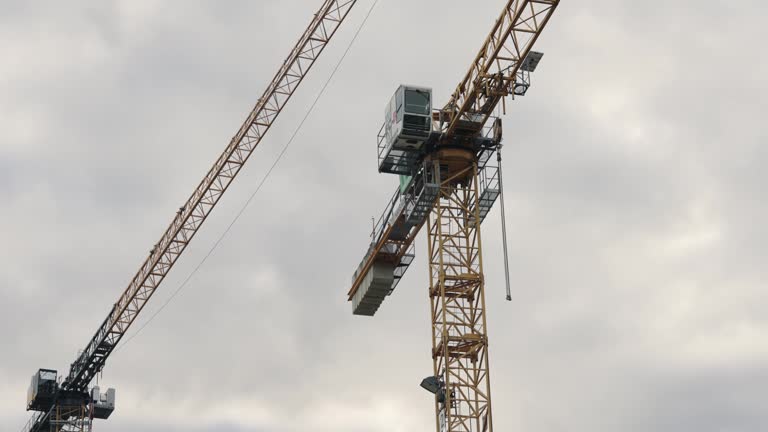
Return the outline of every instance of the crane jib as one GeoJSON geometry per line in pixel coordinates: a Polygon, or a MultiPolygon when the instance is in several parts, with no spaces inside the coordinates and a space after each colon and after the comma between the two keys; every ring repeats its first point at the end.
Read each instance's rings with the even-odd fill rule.
{"type": "Polygon", "coordinates": [[[561,0],[509,0],[490,32],[467,73],[457,87],[443,109],[446,120],[443,126],[444,131],[448,136],[464,128],[473,133],[480,130],[492,113],[499,101],[505,96],[512,93],[515,80],[521,65],[559,4],[561,0]]]}
{"type": "MultiPolygon", "coordinates": [[[[87,345],[70,367],[69,373],[60,388],[59,393],[85,392],[93,377],[102,370],[107,359],[213,209],[300,84],[348,14],[357,0],[324,0],[322,5],[249,114],[230,142],[189,198],[176,214],[172,221],[87,345]]],[[[36,431],[50,423],[54,407],[40,411],[23,430],[36,431]]]]}
{"type": "Polygon", "coordinates": [[[391,113],[377,138],[378,147],[379,173],[400,175],[400,185],[375,227],[372,241],[352,277],[352,286],[347,293],[354,315],[373,316],[398,283],[415,257],[409,248],[422,226],[427,226],[427,260],[429,264],[429,294],[432,337],[432,374],[421,382],[422,387],[434,395],[436,427],[441,432],[493,432],[485,291],[480,225],[502,192],[500,158],[498,168],[487,163],[501,147],[502,133],[500,118],[486,126],[498,104],[508,96],[525,95],[530,85],[530,76],[543,54],[531,50],[558,5],[560,0],[508,0],[467,73],[443,108],[431,113],[432,127],[428,136],[422,137],[401,123],[399,90],[385,112],[391,113]]]}

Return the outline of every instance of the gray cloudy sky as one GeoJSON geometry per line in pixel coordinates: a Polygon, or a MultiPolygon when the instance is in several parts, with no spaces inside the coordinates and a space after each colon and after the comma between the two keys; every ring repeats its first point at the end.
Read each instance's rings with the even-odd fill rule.
{"type": "MultiPolygon", "coordinates": [[[[504,302],[498,207],[484,225],[495,427],[500,431],[559,432],[628,431],[764,432],[768,426],[768,292],[765,288],[768,203],[764,198],[768,59],[762,54],[768,5],[755,0],[652,3],[622,0],[564,1],[536,46],[546,53],[527,97],[515,100],[506,119],[505,175],[514,303],[504,302]]],[[[376,173],[374,143],[385,103],[400,82],[431,86],[439,103],[445,101],[477,50],[504,1],[381,0],[348,58],[282,162],[233,230],[189,285],[143,332],[110,358],[101,383],[117,388],[117,411],[98,431],[305,431],[378,432],[432,430],[432,400],[417,384],[431,369],[424,237],[417,239],[418,258],[406,278],[373,319],[353,317],[343,294],[366,245],[371,216],[378,215],[397,179],[376,173]]],[[[3,430],[18,430],[29,415],[23,409],[29,377],[39,366],[65,370],[94,331],[175,212],[229,140],[317,8],[320,0],[46,2],[1,0],[0,11],[0,422],[3,430]]],[[[354,33],[371,1],[362,0],[251,161],[139,319],[139,324],[157,309],[197,264],[249,196],[301,118],[354,33]]]]}

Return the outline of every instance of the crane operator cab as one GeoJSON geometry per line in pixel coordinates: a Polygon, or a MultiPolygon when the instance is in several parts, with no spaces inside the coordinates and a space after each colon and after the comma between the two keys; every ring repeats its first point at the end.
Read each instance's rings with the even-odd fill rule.
{"type": "Polygon", "coordinates": [[[404,174],[411,174],[415,163],[419,156],[432,131],[432,92],[429,88],[401,85],[391,99],[385,110],[384,124],[378,138],[379,166],[379,171],[383,173],[404,174]]]}
{"type": "Polygon", "coordinates": [[[47,411],[53,405],[58,390],[57,371],[49,369],[39,369],[39,371],[32,376],[30,386],[28,390],[27,405],[27,410],[32,410],[47,411]]]}

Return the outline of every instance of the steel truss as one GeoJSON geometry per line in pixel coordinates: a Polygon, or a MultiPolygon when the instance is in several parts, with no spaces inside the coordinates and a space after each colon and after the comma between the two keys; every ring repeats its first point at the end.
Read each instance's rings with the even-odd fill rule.
{"type": "Polygon", "coordinates": [[[224,151],[177,214],[134,277],[86,348],[73,364],[64,385],[66,389],[85,390],[89,382],[103,367],[105,361],[177,260],[269,129],[357,0],[326,0],[256,105],[224,151]]]}
{"type": "Polygon", "coordinates": [[[468,133],[477,132],[488,119],[498,103],[503,97],[514,93],[514,87],[520,67],[558,5],[560,0],[508,0],[507,4],[489,34],[466,75],[457,87],[443,110],[445,121],[442,128],[447,136],[460,129],[469,129],[468,133]]]}
{"type": "MultiPolygon", "coordinates": [[[[127,287],[77,359],[72,363],[68,374],[61,386],[62,391],[86,392],[90,382],[103,368],[107,359],[166,276],[252,154],[349,13],[357,0],[324,0],[322,5],[246,119],[203,179],[180,209],[129,283],[127,287]]],[[[60,412],[63,407],[57,401],[50,410],[34,415],[23,430],[31,432],[44,431],[49,424],[56,432],[90,430],[90,420],[85,409],[78,414],[74,411],[60,412]],[[59,420],[61,427],[53,426],[59,420]]],[[[259,43],[253,43],[254,50],[258,50],[259,43]]]]}
{"type": "Polygon", "coordinates": [[[79,405],[56,405],[53,418],[50,422],[50,432],[91,432],[92,428],[92,417],[89,412],[88,407],[84,404],[79,405]]]}
{"type": "Polygon", "coordinates": [[[430,260],[430,293],[434,373],[444,384],[444,403],[436,396],[436,423],[438,432],[492,432],[491,402],[486,319],[480,231],[480,203],[477,161],[441,182],[439,199],[435,203],[428,222],[428,248],[430,260]]]}

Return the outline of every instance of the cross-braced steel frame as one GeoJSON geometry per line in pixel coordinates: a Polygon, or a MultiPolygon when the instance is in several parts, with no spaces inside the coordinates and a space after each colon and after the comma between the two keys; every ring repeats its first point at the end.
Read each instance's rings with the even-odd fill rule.
{"type": "Polygon", "coordinates": [[[50,422],[50,432],[91,432],[92,428],[92,418],[89,412],[88,407],[84,404],[79,405],[56,405],[53,418],[50,422]]]}
{"type": "Polygon", "coordinates": [[[478,167],[476,161],[441,182],[440,193],[428,220],[428,246],[430,261],[430,282],[429,293],[431,308],[434,374],[444,382],[445,396],[444,403],[436,399],[436,423],[438,432],[492,432],[491,402],[483,271],[479,219],[478,167]]]}
{"type": "Polygon", "coordinates": [[[512,93],[518,70],[561,0],[508,0],[468,71],[443,109],[445,124],[441,125],[446,135],[452,134],[463,121],[468,122],[463,125],[474,125],[474,131],[471,127],[470,132],[477,132],[486,122],[498,103],[506,96],[512,93]]]}
{"type": "MultiPolygon", "coordinates": [[[[93,378],[103,369],[105,362],[186,248],[277,118],[296,90],[302,82],[355,4],[357,0],[323,0],[321,7],[314,15],[309,25],[243,123],[224,150],[187,200],[177,212],[173,219],[129,283],[127,287],[77,359],[71,365],[69,373],[61,386],[62,390],[85,392],[93,378]]],[[[23,431],[36,432],[43,430],[56,419],[90,427],[90,419],[85,416],[86,411],[69,417],[57,414],[60,408],[57,401],[51,409],[41,414],[35,414],[23,431]]],[[[261,42],[253,42],[253,47],[257,52],[261,42]]],[[[85,430],[81,429],[54,429],[56,431],[85,430]]]]}
{"type": "Polygon", "coordinates": [[[107,358],[153,294],[251,155],[326,46],[357,0],[325,0],[309,26],[289,55],[256,105],[224,151],[174,218],[94,336],[78,358],[72,365],[64,385],[66,389],[85,390],[92,379],[102,369],[107,358]]]}

